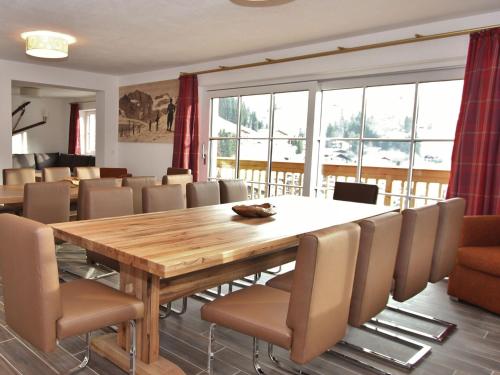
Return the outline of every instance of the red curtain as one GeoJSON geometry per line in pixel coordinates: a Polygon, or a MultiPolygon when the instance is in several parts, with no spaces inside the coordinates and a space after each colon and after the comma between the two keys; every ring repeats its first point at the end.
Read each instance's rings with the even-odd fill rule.
{"type": "Polygon", "coordinates": [[[500,214],[500,81],[500,28],[496,28],[471,34],[465,74],[462,102],[457,126],[452,158],[451,173],[447,197],[462,197],[466,199],[466,215],[487,215],[500,214]]]}
{"type": "Polygon", "coordinates": [[[172,167],[181,168],[188,168],[192,170],[193,178],[196,182],[198,177],[199,161],[199,128],[198,87],[197,75],[186,75],[179,78],[180,83],[179,96],[176,113],[175,124],[173,160],[172,167]]]}
{"type": "Polygon", "coordinates": [[[79,103],[71,103],[70,119],[69,126],[69,131],[68,154],[80,154],[80,140],[79,117],[79,103]]]}

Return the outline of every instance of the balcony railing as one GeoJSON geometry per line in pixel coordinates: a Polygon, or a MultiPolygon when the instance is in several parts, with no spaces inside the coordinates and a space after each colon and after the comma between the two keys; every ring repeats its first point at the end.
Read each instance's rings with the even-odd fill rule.
{"type": "MultiPolygon", "coordinates": [[[[391,205],[391,195],[405,195],[407,187],[408,169],[388,167],[371,167],[367,166],[362,168],[361,182],[377,184],[384,195],[384,205],[391,205]]],[[[446,194],[449,178],[449,171],[443,170],[419,169],[413,169],[411,192],[411,196],[422,197],[425,205],[430,201],[444,199],[446,194]]],[[[270,183],[268,187],[270,195],[292,194],[297,195],[302,194],[304,173],[304,164],[295,162],[273,162],[272,166],[270,183]]],[[[267,179],[267,161],[249,160],[240,160],[239,165],[240,173],[239,177],[247,181],[250,193],[252,198],[264,197],[266,193],[267,179]]],[[[323,164],[321,172],[322,183],[319,187],[318,195],[323,195],[327,197],[331,195],[336,181],[355,181],[357,170],[356,166],[328,164],[323,164]]],[[[236,163],[234,159],[224,158],[217,158],[217,178],[232,178],[236,163]]],[[[412,198],[410,206],[414,206],[415,200],[412,198]]]]}

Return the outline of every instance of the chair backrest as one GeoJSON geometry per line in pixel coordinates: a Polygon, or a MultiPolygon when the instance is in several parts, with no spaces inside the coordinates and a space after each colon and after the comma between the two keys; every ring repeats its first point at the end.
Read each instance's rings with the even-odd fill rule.
{"type": "Polygon", "coordinates": [[[75,174],[80,180],[89,179],[95,179],[100,178],[100,168],[98,167],[75,167],[75,174]]]}
{"type": "Polygon", "coordinates": [[[201,182],[189,183],[186,185],[186,189],[187,207],[190,208],[206,206],[215,205],[220,204],[220,195],[219,184],[215,180],[210,182],[201,182]]]}
{"type": "Polygon", "coordinates": [[[112,177],[116,178],[131,177],[131,176],[128,172],[127,168],[122,168],[104,167],[100,167],[100,176],[101,178],[112,177]]]}
{"type": "Polygon", "coordinates": [[[359,327],[385,309],[390,295],[399,243],[402,221],[401,213],[390,212],[385,214],[362,220],[358,223],[361,229],[361,235],[349,315],[349,325],[359,327]]]}
{"type": "Polygon", "coordinates": [[[46,224],[56,223],[69,221],[70,213],[70,186],[69,182],[62,181],[58,182],[43,182],[24,184],[23,216],[30,219],[46,224]]]}
{"type": "Polygon", "coordinates": [[[192,174],[192,173],[191,169],[179,168],[170,167],[166,169],[168,170],[167,171],[166,175],[171,175],[188,174],[192,174]]]}
{"type": "Polygon", "coordinates": [[[142,192],[142,188],[150,186],[156,186],[156,178],[153,176],[146,176],[144,177],[127,177],[123,178],[123,186],[127,186],[132,188],[133,192],[134,213],[139,214],[143,213],[142,192]]]}
{"type": "Polygon", "coordinates": [[[83,215],[82,219],[86,220],[112,217],[132,215],[134,214],[133,201],[133,190],[129,187],[91,187],[85,191],[85,207],[83,207],[83,215]]]}
{"type": "Polygon", "coordinates": [[[52,182],[61,181],[67,178],[71,177],[71,172],[69,167],[51,167],[47,168],[43,168],[42,175],[43,181],[48,182],[52,182]]]}
{"type": "Polygon", "coordinates": [[[293,331],[291,350],[291,359],[298,364],[305,364],[333,346],[345,336],[346,329],[360,235],[360,229],[357,224],[351,223],[307,234],[301,237],[296,260],[296,267],[294,272],[289,306],[286,325],[293,331]]]}
{"type": "Polygon", "coordinates": [[[3,185],[22,185],[26,183],[32,183],[36,181],[35,169],[31,168],[11,168],[7,169],[3,169],[3,185]]]}
{"type": "Polygon", "coordinates": [[[333,199],[336,200],[348,201],[360,203],[376,204],[378,195],[378,186],[369,184],[358,183],[342,182],[337,181],[335,184],[333,199]]]}
{"type": "Polygon", "coordinates": [[[6,322],[16,333],[39,349],[46,352],[53,351],[56,347],[56,322],[62,315],[62,310],[53,233],[50,227],[28,219],[8,214],[1,214],[0,219],[0,265],[3,288],[3,298],[6,322]]]}
{"type": "Polygon", "coordinates": [[[429,280],[434,246],[436,236],[439,213],[439,208],[436,204],[417,208],[407,209],[402,212],[403,220],[394,275],[394,280],[393,299],[401,302],[405,301],[419,293],[425,289],[429,280]]]}
{"type": "Polygon", "coordinates": [[[167,175],[163,176],[162,180],[162,184],[165,185],[177,185],[177,184],[181,185],[184,202],[184,208],[187,207],[186,190],[186,185],[193,182],[193,176],[190,174],[180,174],[178,175],[167,175]]]}
{"type": "Polygon", "coordinates": [[[85,191],[90,188],[98,186],[101,187],[120,187],[122,183],[121,179],[111,178],[100,178],[96,179],[81,180],[79,183],[78,199],[77,206],[78,206],[77,210],[77,218],[82,221],[82,217],[87,215],[84,212],[86,206],[85,201],[85,191]]]}
{"type": "Polygon", "coordinates": [[[144,213],[158,212],[185,208],[185,201],[181,185],[163,185],[159,186],[151,186],[142,188],[143,210],[144,213]]]}
{"type": "Polygon", "coordinates": [[[429,281],[434,283],[439,281],[448,276],[455,266],[458,249],[460,242],[464,218],[465,208],[465,200],[462,198],[454,198],[438,203],[439,211],[439,218],[435,244],[433,254],[430,278],[429,281]]]}
{"type": "Polygon", "coordinates": [[[248,192],[245,180],[219,180],[220,195],[220,199],[221,203],[229,203],[241,201],[244,201],[248,199],[248,192]]]}

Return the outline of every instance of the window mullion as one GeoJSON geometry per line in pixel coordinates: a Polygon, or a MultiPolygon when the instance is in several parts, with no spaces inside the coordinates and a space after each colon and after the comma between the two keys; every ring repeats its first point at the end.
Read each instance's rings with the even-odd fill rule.
{"type": "Polygon", "coordinates": [[[364,145],[364,138],[366,119],[365,120],[366,114],[366,85],[363,89],[362,101],[361,116],[361,123],[359,139],[358,150],[358,158],[356,174],[356,182],[360,182],[361,180],[362,165],[362,161],[364,145]]]}
{"type": "Polygon", "coordinates": [[[416,146],[415,148],[416,142],[415,143],[416,133],[416,128],[418,108],[418,96],[419,84],[417,81],[415,84],[415,92],[413,114],[412,123],[411,138],[410,147],[409,162],[407,182],[407,188],[406,197],[405,201],[404,208],[410,208],[410,197],[412,194],[413,172],[413,168],[416,146]]]}

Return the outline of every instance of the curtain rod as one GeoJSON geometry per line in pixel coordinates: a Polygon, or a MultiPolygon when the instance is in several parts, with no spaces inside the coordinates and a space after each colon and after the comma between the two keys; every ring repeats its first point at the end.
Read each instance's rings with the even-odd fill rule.
{"type": "Polygon", "coordinates": [[[276,59],[267,58],[263,61],[262,61],[231,66],[220,66],[216,68],[191,72],[181,72],[181,75],[199,75],[234,70],[256,67],[303,60],[323,57],[374,49],[387,47],[414,43],[446,38],[465,35],[477,32],[500,27],[500,25],[491,25],[483,27],[466,29],[429,35],[417,34],[414,37],[402,39],[363,45],[354,47],[343,47],[339,46],[338,49],[321,52],[276,59]]]}

